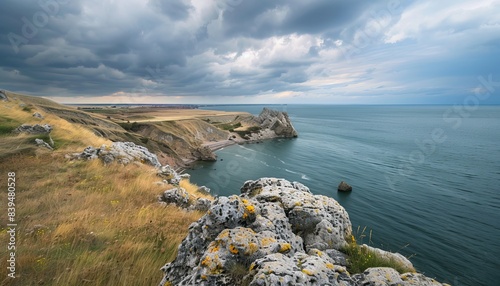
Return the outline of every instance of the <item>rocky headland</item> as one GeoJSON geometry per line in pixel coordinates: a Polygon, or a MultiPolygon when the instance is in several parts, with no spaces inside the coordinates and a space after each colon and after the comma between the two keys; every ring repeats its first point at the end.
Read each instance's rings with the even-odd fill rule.
{"type": "Polygon", "coordinates": [[[375,267],[369,268],[360,273],[348,273],[350,257],[345,250],[353,243],[352,228],[348,213],[338,202],[331,198],[314,194],[305,186],[300,183],[273,178],[263,178],[255,181],[247,181],[241,189],[241,195],[217,198],[203,217],[191,225],[187,236],[179,247],[177,258],[162,268],[165,274],[160,286],[176,285],[333,285],[444,285],[422,274],[416,273],[410,261],[400,254],[389,252],[364,245],[359,247],[369,249],[370,253],[397,264],[409,272],[401,273],[390,267],[375,267]]]}

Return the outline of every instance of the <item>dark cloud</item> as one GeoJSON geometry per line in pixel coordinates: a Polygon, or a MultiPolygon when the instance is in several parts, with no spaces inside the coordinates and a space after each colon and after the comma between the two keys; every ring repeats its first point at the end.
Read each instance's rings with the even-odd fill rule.
{"type": "Polygon", "coordinates": [[[467,95],[476,86],[478,76],[492,74],[500,79],[500,64],[498,59],[500,24],[500,4],[486,0],[476,1],[472,10],[468,1],[443,2],[383,0],[372,1],[318,0],[305,1],[293,0],[257,1],[227,0],[190,1],[186,0],[130,0],[126,2],[90,0],[45,0],[39,1],[7,0],[2,3],[0,22],[0,88],[40,95],[61,96],[102,96],[114,94],[132,94],[139,97],[150,94],[157,96],[190,96],[204,102],[207,96],[219,99],[265,97],[267,101],[284,102],[293,98],[293,102],[312,102],[307,97],[320,98],[322,102],[363,102],[368,99],[399,103],[434,100],[441,94],[444,101],[467,95]]]}

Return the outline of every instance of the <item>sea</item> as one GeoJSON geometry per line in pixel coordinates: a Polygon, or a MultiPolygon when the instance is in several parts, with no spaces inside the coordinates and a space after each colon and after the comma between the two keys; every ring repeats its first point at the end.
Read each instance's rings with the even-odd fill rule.
{"type": "Polygon", "coordinates": [[[353,225],[353,232],[360,242],[391,251],[401,253],[410,259],[418,271],[441,282],[457,285],[500,285],[500,106],[457,106],[435,105],[410,106],[398,105],[383,106],[345,105],[228,105],[224,106],[208,106],[202,108],[229,111],[244,111],[258,115],[264,106],[287,112],[299,135],[296,139],[276,139],[250,144],[230,146],[217,151],[218,162],[200,162],[189,171],[192,182],[209,187],[216,196],[239,194],[244,181],[267,177],[275,177],[303,183],[314,193],[333,197],[347,210],[353,225]],[[339,193],[336,188],[342,180],[354,187],[351,193],[339,193]]]}

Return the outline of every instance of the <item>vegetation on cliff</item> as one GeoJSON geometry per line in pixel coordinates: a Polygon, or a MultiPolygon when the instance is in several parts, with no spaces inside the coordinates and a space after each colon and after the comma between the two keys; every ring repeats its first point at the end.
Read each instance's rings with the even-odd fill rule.
{"type": "MultiPolygon", "coordinates": [[[[0,103],[0,157],[1,182],[5,182],[6,172],[15,172],[17,180],[16,213],[17,227],[17,279],[0,278],[0,285],[155,285],[161,278],[160,266],[175,257],[177,248],[187,232],[189,224],[202,216],[199,212],[183,210],[177,207],[160,205],[156,197],[171,186],[154,182],[161,181],[153,167],[141,164],[130,164],[126,166],[115,163],[105,165],[100,161],[69,160],[65,158],[66,153],[78,151],[90,145],[112,144],[109,140],[96,136],[94,132],[40,109],[37,104],[51,104],[49,102],[10,94],[9,101],[0,103]],[[48,135],[12,134],[12,130],[24,123],[33,124],[42,122],[52,125],[55,129],[48,135]],[[49,135],[55,143],[54,151],[36,147],[34,138],[48,139],[49,135]],[[44,120],[31,116],[36,110],[44,115],[44,120]],[[30,111],[24,108],[29,103],[30,111]]],[[[0,241],[7,241],[6,216],[1,217],[0,241]]],[[[198,188],[183,179],[181,186],[198,196],[195,192],[198,188]]],[[[0,201],[3,205],[6,201],[7,192],[0,192],[0,201]]],[[[6,260],[1,259],[0,266],[3,270],[7,267],[6,260]]]]}

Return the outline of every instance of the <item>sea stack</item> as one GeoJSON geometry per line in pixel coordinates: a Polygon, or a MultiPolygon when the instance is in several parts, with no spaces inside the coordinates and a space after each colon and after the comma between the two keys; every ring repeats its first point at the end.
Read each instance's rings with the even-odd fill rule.
{"type": "Polygon", "coordinates": [[[352,190],[352,186],[351,186],[344,181],[340,181],[342,182],[338,185],[338,191],[343,192],[351,192],[352,190]]]}

